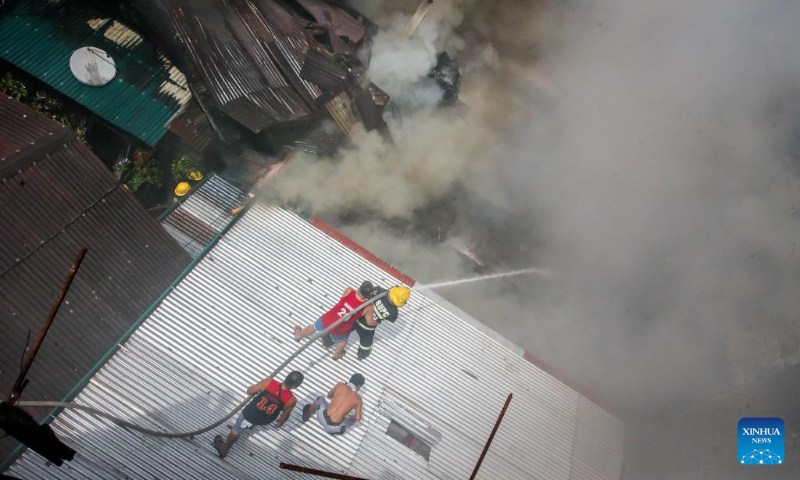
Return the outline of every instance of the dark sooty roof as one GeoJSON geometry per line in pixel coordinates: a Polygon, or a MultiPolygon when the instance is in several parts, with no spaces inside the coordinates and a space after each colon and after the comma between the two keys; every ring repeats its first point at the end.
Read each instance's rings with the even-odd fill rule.
{"type": "Polygon", "coordinates": [[[314,40],[296,23],[288,12],[270,0],[247,1],[243,2],[199,0],[136,0],[135,5],[145,18],[153,33],[170,52],[171,56],[185,68],[187,77],[195,90],[206,92],[213,105],[203,105],[207,112],[224,114],[254,132],[258,132],[272,124],[304,118],[319,110],[315,100],[321,93],[319,89],[299,76],[306,53],[314,40]]]}
{"type": "MultiPolygon", "coordinates": [[[[62,399],[173,281],[190,261],[189,256],[148,214],[100,161],[69,129],[3,94],[0,98],[0,317],[3,333],[0,337],[0,395],[6,396],[15,380],[29,330],[33,343],[80,247],[88,247],[88,253],[28,375],[31,381],[24,392],[23,399],[62,399]]],[[[0,441],[0,458],[5,458],[17,444],[8,437],[0,441]]],[[[42,418],[48,411],[31,411],[36,418],[42,418]]]]}
{"type": "MultiPolygon", "coordinates": [[[[331,107],[328,103],[338,95],[353,97],[362,89],[334,57],[333,50],[354,57],[356,45],[366,45],[367,29],[343,9],[320,2],[304,2],[302,7],[326,20],[321,25],[304,18],[286,4],[270,0],[134,0],[134,4],[142,14],[152,33],[181,67],[200,105],[209,116],[214,127],[226,142],[230,141],[223,130],[228,119],[253,132],[257,133],[284,122],[293,122],[326,116],[331,107]],[[321,28],[344,35],[349,41],[333,36],[341,45],[329,48],[312,35],[321,28]]],[[[348,132],[353,121],[344,114],[336,121],[348,132]]]]}

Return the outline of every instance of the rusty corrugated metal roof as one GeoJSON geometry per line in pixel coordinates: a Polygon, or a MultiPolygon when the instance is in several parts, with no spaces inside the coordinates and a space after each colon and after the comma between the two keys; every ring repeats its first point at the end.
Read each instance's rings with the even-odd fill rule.
{"type": "Polygon", "coordinates": [[[75,133],[58,122],[38,113],[30,114],[32,110],[1,92],[2,101],[0,103],[0,180],[4,180],[9,176],[29,166],[32,162],[59,147],[65,142],[75,139],[75,133]]]}
{"type": "Polygon", "coordinates": [[[354,18],[347,12],[338,6],[322,0],[296,0],[305,10],[311,14],[319,25],[329,30],[332,35],[336,37],[346,37],[351,44],[355,44],[359,42],[367,35],[367,28],[354,18]]]}
{"type": "MultiPolygon", "coordinates": [[[[270,0],[133,0],[154,34],[169,51],[172,58],[181,65],[202,107],[221,136],[225,137],[221,127],[226,117],[253,132],[258,133],[282,122],[291,122],[331,114],[344,132],[349,133],[360,120],[358,113],[347,113],[349,100],[341,97],[355,97],[362,88],[312,34],[311,21],[303,19],[286,4],[270,0]]],[[[316,16],[334,15],[324,27],[354,37],[362,48],[369,48],[367,30],[349,13],[336,5],[320,10],[322,4],[313,2],[299,8],[310,8],[316,16]]],[[[347,56],[357,55],[347,46],[347,56]]]]}
{"type": "Polygon", "coordinates": [[[310,50],[306,56],[302,69],[300,73],[301,77],[323,88],[328,92],[335,93],[344,89],[344,84],[347,80],[347,74],[330,55],[325,54],[315,50],[310,50]]]}
{"type": "MultiPolygon", "coordinates": [[[[35,337],[79,248],[86,245],[88,254],[29,374],[31,382],[24,393],[25,398],[62,399],[189,263],[190,258],[180,247],[149,215],[92,152],[73,136],[57,136],[66,130],[58,123],[4,95],[0,100],[0,151],[14,150],[18,168],[0,181],[0,323],[4,332],[0,337],[0,391],[8,391],[13,383],[28,331],[35,337]],[[44,149],[37,148],[55,137],[61,138],[44,149]]],[[[8,437],[0,441],[0,458],[6,458],[16,443],[8,437]]],[[[42,418],[46,410],[33,412],[42,418]]]]}
{"type": "Polygon", "coordinates": [[[202,154],[211,143],[214,137],[213,129],[206,114],[202,110],[196,101],[190,101],[167,126],[171,132],[185,141],[198,153],[202,154]]]}
{"type": "Polygon", "coordinates": [[[227,2],[215,2],[208,0],[136,0],[135,4],[150,26],[153,34],[168,48],[172,56],[187,71],[190,82],[201,83],[214,102],[213,108],[203,107],[211,116],[220,111],[255,133],[275,123],[296,120],[307,117],[317,108],[313,101],[319,93],[312,84],[304,83],[293,71],[300,68],[298,54],[308,48],[308,38],[296,36],[291,42],[285,38],[285,27],[275,24],[280,19],[276,14],[267,19],[261,14],[262,9],[284,10],[268,0],[227,2]]]}

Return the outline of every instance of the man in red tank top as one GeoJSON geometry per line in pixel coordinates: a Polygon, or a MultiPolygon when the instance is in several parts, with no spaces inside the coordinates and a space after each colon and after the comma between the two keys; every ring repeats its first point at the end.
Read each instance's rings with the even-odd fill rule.
{"type": "MultiPolygon", "coordinates": [[[[298,341],[307,336],[325,329],[363,304],[367,299],[374,287],[370,281],[365,281],[358,290],[348,287],[336,305],[320,317],[315,323],[304,328],[297,325],[294,329],[294,337],[298,341]]],[[[338,360],[343,356],[345,346],[357,317],[363,316],[371,320],[373,316],[372,305],[368,305],[359,313],[351,316],[345,321],[337,325],[328,332],[332,339],[336,344],[336,349],[333,358],[338,360]]]]}
{"type": "Polygon", "coordinates": [[[292,371],[282,383],[271,378],[267,378],[247,389],[248,395],[254,395],[253,399],[246,405],[230,430],[226,440],[220,435],[215,436],[213,443],[221,459],[225,457],[232,446],[246,430],[256,425],[267,425],[278,419],[274,426],[279,429],[289,417],[296,404],[296,399],[290,390],[298,387],[303,383],[304,375],[299,371],[292,371]]]}

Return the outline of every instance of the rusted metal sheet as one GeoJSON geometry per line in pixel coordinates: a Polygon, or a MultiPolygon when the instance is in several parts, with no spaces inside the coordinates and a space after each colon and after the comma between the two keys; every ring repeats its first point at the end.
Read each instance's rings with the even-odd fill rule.
{"type": "Polygon", "coordinates": [[[192,147],[197,153],[202,154],[211,143],[216,136],[206,114],[202,111],[197,102],[191,101],[168,125],[168,129],[174,134],[182,139],[192,147]]]}
{"type": "Polygon", "coordinates": [[[375,102],[372,95],[368,89],[364,89],[358,93],[354,100],[355,105],[360,114],[364,125],[367,131],[376,130],[388,134],[388,126],[383,119],[383,108],[379,107],[375,102]]]}
{"type": "MultiPolygon", "coordinates": [[[[93,153],[81,142],[69,137],[50,152],[36,151],[35,147],[64,130],[60,124],[5,96],[0,98],[0,110],[2,119],[12,123],[0,123],[0,146],[18,135],[25,142],[11,143],[15,150],[28,142],[18,153],[24,167],[0,181],[0,324],[3,332],[0,338],[0,385],[11,388],[29,330],[36,331],[47,314],[50,305],[77,250],[85,246],[90,250],[28,376],[31,381],[24,393],[24,398],[59,399],[66,395],[87,372],[189,263],[190,258],[150,216],[93,153]],[[25,158],[30,153],[35,159],[25,158]]],[[[10,454],[16,443],[7,438],[0,441],[0,459],[10,454]]],[[[47,411],[38,408],[32,412],[38,421],[47,411]]]]}
{"type": "Polygon", "coordinates": [[[302,69],[300,73],[301,77],[319,86],[329,92],[334,92],[343,90],[343,85],[347,80],[347,74],[331,56],[325,54],[315,50],[309,50],[305,58],[302,69]]]}
{"type": "Polygon", "coordinates": [[[151,27],[152,33],[164,43],[175,58],[185,69],[190,82],[197,91],[200,82],[213,100],[214,106],[203,104],[203,108],[212,118],[212,124],[216,125],[215,115],[224,114],[255,133],[277,123],[305,118],[318,109],[315,99],[321,95],[319,87],[301,78],[300,73],[305,55],[314,41],[281,6],[270,0],[215,1],[209,0],[136,0],[136,4],[151,27]]]}
{"type": "MultiPolygon", "coordinates": [[[[75,133],[58,122],[39,114],[23,104],[0,92],[0,182],[10,176],[25,169],[33,163],[40,160],[66,143],[75,139],[75,133]]],[[[4,204],[0,199],[0,206],[4,204]]]]}
{"type": "Polygon", "coordinates": [[[313,16],[318,24],[328,29],[335,37],[346,37],[351,44],[355,44],[361,41],[367,34],[366,28],[359,22],[344,10],[327,2],[319,0],[296,0],[301,6],[313,16]]]}
{"type": "Polygon", "coordinates": [[[363,124],[362,120],[358,111],[354,106],[352,101],[347,93],[342,92],[329,101],[325,103],[325,107],[337,125],[345,135],[350,136],[358,125],[363,124]]]}
{"type": "Polygon", "coordinates": [[[252,0],[261,12],[275,42],[276,52],[272,44],[268,44],[271,54],[281,67],[282,71],[289,82],[312,108],[316,107],[314,100],[322,94],[319,87],[301,78],[300,74],[305,56],[310,49],[318,47],[315,41],[308,32],[297,23],[293,17],[278,4],[271,0],[252,0]]]}

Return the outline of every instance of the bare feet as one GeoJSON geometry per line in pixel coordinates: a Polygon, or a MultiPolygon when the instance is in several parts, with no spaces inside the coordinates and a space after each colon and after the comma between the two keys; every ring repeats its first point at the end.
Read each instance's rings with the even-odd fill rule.
{"type": "Polygon", "coordinates": [[[295,340],[299,342],[302,337],[301,336],[302,328],[299,326],[295,326],[294,329],[294,336],[295,340]]]}
{"type": "Polygon", "coordinates": [[[303,422],[307,422],[314,413],[316,409],[316,405],[313,401],[311,404],[306,405],[303,409],[302,418],[303,422]]]}

